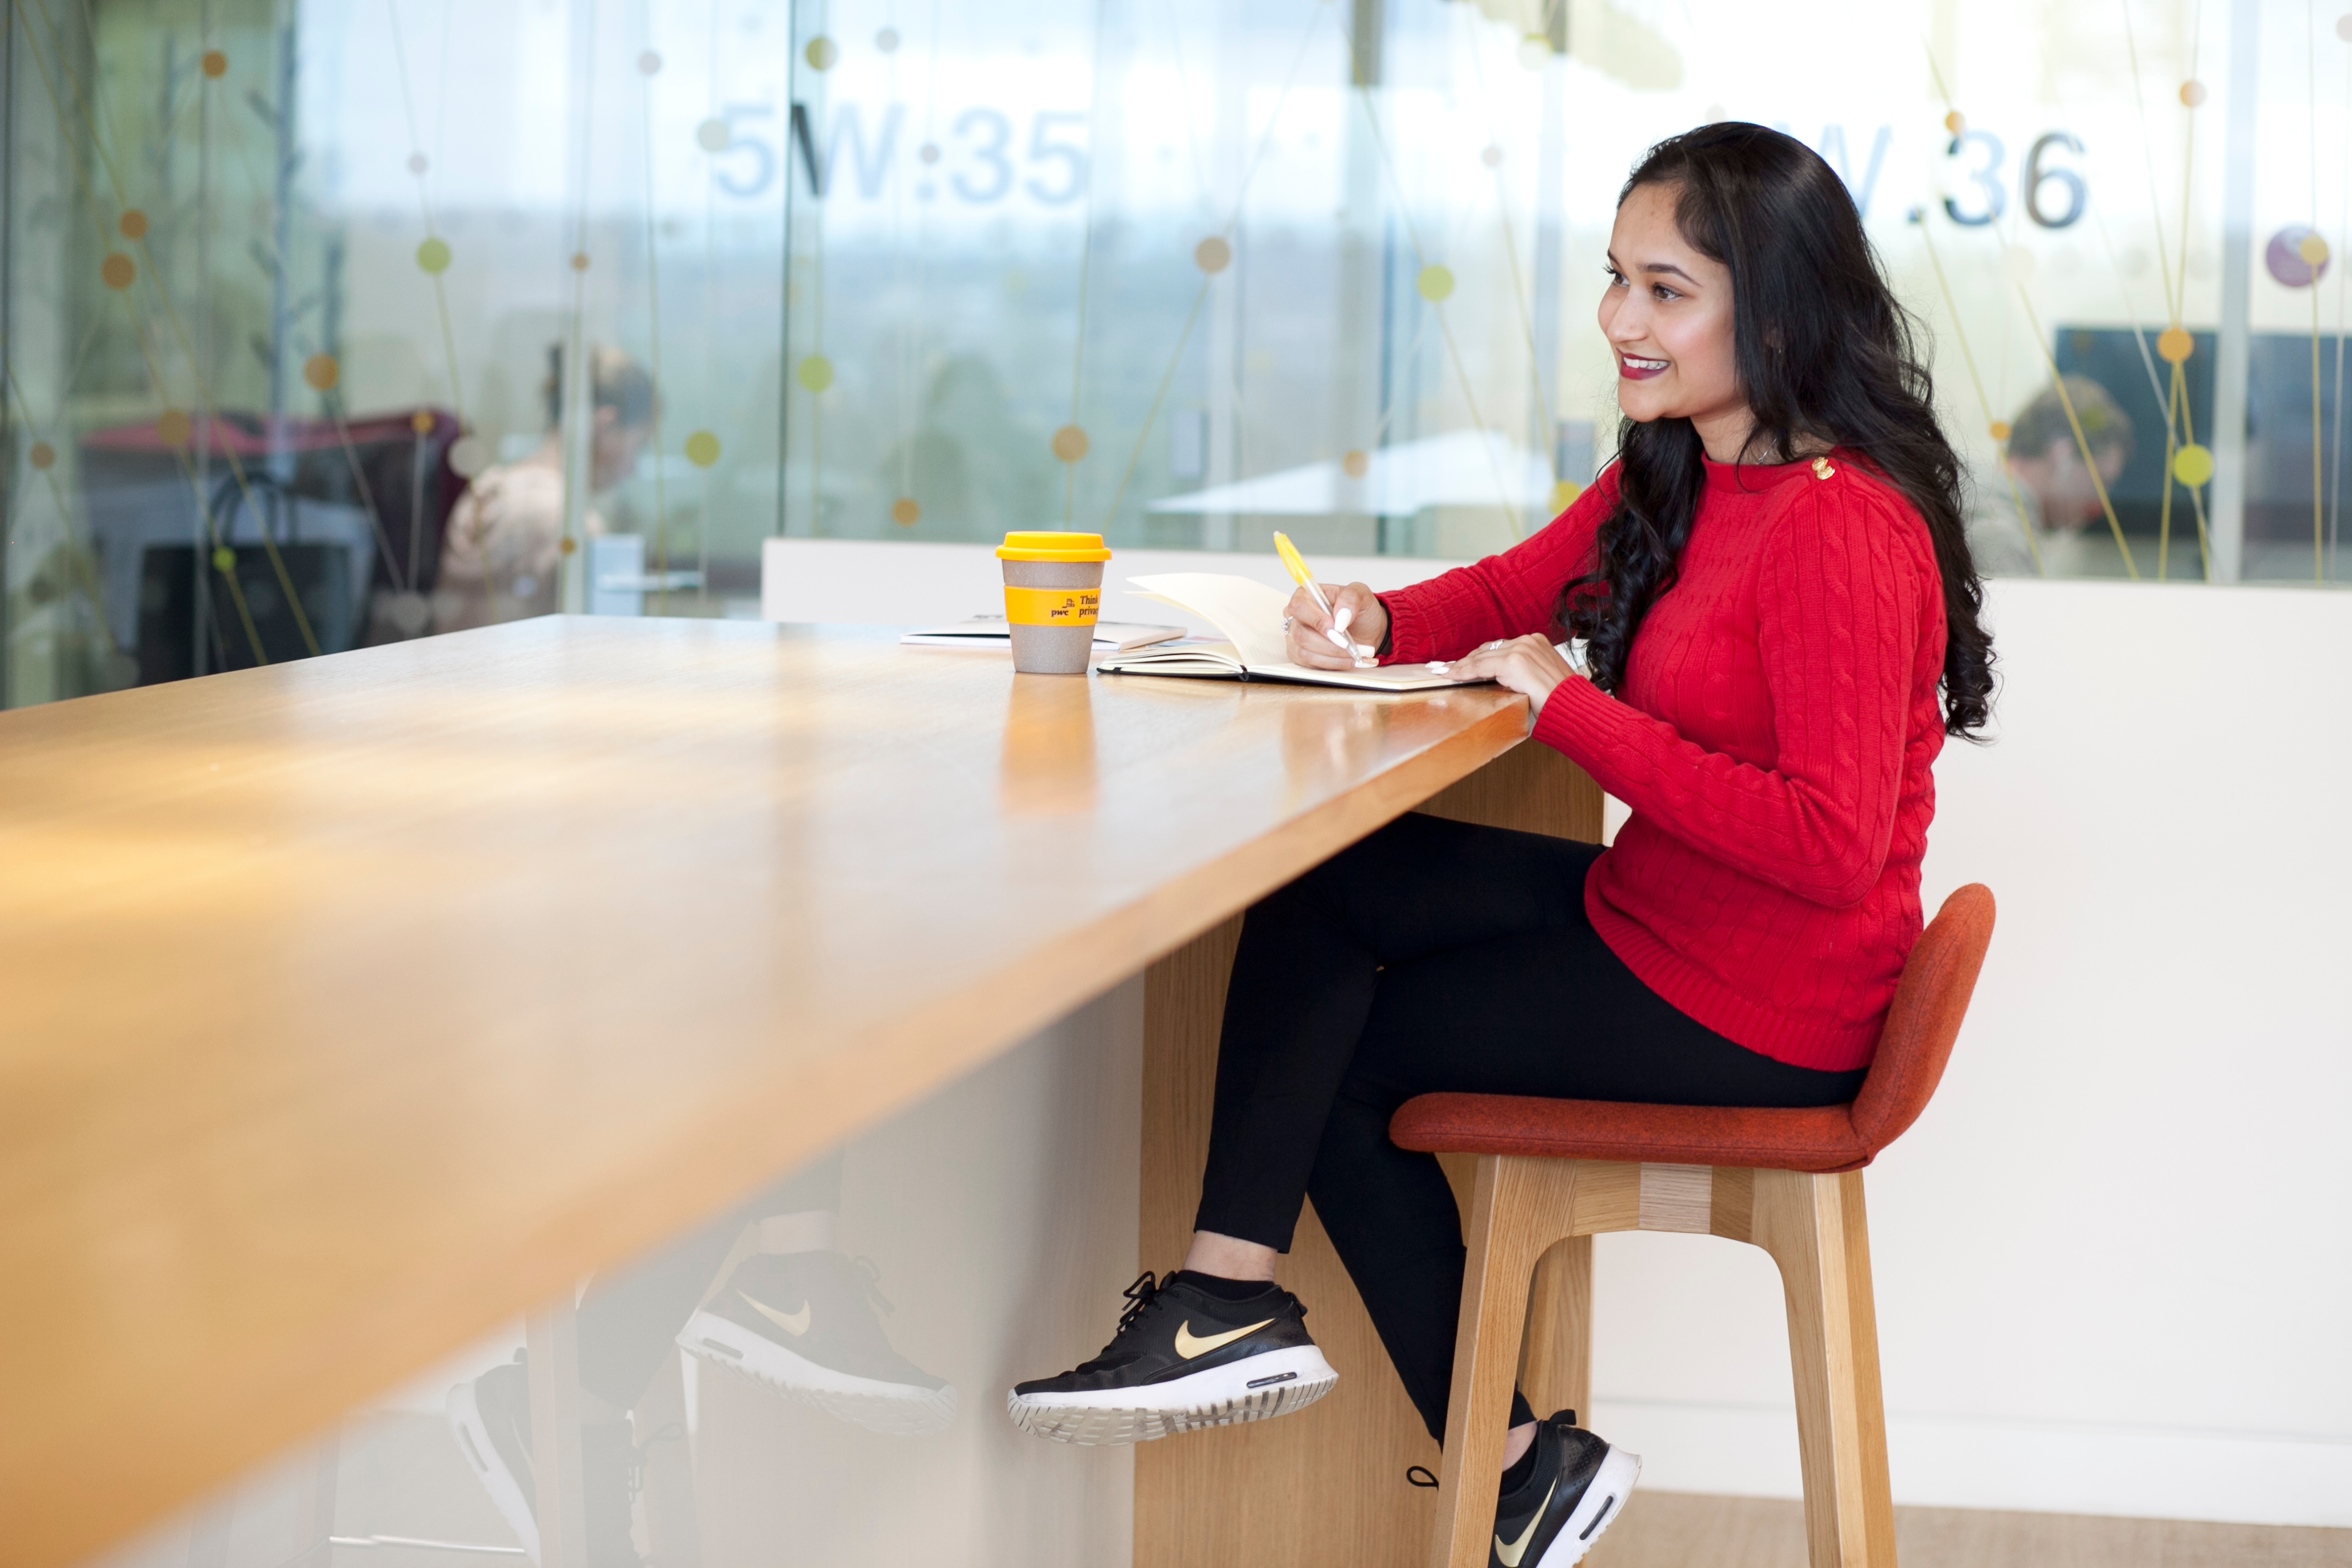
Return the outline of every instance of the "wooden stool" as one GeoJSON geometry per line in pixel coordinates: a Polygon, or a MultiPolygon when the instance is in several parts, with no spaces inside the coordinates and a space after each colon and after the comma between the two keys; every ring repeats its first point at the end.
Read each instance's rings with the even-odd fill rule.
{"type": "Polygon", "coordinates": [[[1449,1407],[1432,1568],[1483,1568],[1515,1378],[1581,1414],[1590,1411],[1591,1236],[1632,1229],[1711,1234],[1762,1247],[1779,1265],[1787,1299],[1811,1568],[1894,1568],[1894,1533],[1861,1168],[1918,1118],[1940,1079],[1990,939],[1995,908],[1989,889],[1973,884],[1952,893],[1910,954],[1864,1085],[1851,1106],[1798,1110],[1696,1108],[1461,1094],[1422,1095],[1398,1110],[1390,1131],[1401,1148],[1478,1155],[1456,1354],[1449,1407]]]}

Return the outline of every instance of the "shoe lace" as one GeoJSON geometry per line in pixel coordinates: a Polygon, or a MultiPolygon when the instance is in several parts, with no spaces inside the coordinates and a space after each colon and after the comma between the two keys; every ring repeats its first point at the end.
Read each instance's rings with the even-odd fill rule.
{"type": "Polygon", "coordinates": [[[1123,1299],[1131,1303],[1123,1312],[1118,1321],[1118,1328],[1122,1332],[1151,1307],[1166,1284],[1147,1269],[1123,1293],[1123,1299]]]}
{"type": "Polygon", "coordinates": [[[633,1500],[643,1491],[645,1474],[651,1450],[657,1445],[666,1442],[683,1442],[687,1435],[684,1426],[677,1422],[671,1422],[656,1430],[640,1445],[633,1445],[629,1451],[627,1476],[628,1494],[633,1500]]]}
{"type": "Polygon", "coordinates": [[[887,1315],[895,1315],[895,1308],[878,1288],[879,1268],[870,1258],[860,1256],[852,1259],[859,1278],[859,1282],[869,1300],[887,1315]]]}

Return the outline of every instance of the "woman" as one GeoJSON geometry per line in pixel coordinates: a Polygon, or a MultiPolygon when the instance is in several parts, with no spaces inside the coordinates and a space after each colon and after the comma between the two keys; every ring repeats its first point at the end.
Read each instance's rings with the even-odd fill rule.
{"type": "MultiPolygon", "coordinates": [[[[514,462],[492,466],[475,477],[452,510],[435,580],[434,626],[439,633],[554,613],[559,608],[565,501],[565,453],[562,429],[563,377],[561,348],[550,348],[545,396],[547,432],[539,448],[514,462]]],[[[650,376],[629,355],[600,347],[590,352],[589,489],[602,494],[633,474],[652,432],[656,394],[650,376]]],[[[592,507],[583,510],[583,531],[591,538],[604,533],[604,519],[592,507]]]]}
{"type": "MultiPolygon", "coordinates": [[[[1599,321],[1619,362],[1620,460],[1559,520],[1510,552],[1397,594],[1335,589],[1334,619],[1385,662],[1437,661],[1525,694],[1536,712],[1533,737],[1579,763],[1633,812],[1610,848],[1406,816],[1248,911],[1230,987],[1198,1228],[1181,1273],[1142,1281],[1104,1354],[1068,1373],[1014,1389],[1015,1421],[1066,1441],[1116,1441],[1297,1408],[1334,1381],[1272,1268],[1309,1195],[1431,1433],[1443,1437],[1465,1258],[1456,1207],[1435,1159],[1389,1143],[1388,1118],[1405,1099],[1433,1089],[1735,1107],[1821,1107],[1853,1099],[1920,921],[1918,873],[1941,741],[1986,721],[1991,661],[1958,504],[1958,461],[1937,426],[1928,375],[1841,181],[1801,143],[1750,124],[1716,124],[1654,148],[1621,193],[1599,321]],[[1588,675],[1554,651],[1558,631],[1586,641],[1588,675]]],[[[1495,1525],[1500,1562],[1558,1568],[1578,1560],[1626,1493],[1639,1461],[1516,1396],[1495,1525]]],[[[1310,595],[1291,600],[1290,657],[1307,666],[1345,666],[1310,595]]]]}

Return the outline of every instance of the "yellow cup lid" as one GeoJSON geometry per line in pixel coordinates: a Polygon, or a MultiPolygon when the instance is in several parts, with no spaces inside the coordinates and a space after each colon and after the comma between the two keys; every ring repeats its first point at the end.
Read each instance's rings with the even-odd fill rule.
{"type": "Polygon", "coordinates": [[[1105,546],[1100,533],[1042,531],[1009,531],[995,553],[1002,560],[1029,562],[1108,562],[1113,553],[1105,546]]]}

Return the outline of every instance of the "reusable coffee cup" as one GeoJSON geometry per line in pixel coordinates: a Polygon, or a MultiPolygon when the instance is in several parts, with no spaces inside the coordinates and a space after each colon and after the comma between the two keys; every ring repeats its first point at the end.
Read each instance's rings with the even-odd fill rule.
{"type": "Polygon", "coordinates": [[[1003,563],[1006,613],[1014,669],[1024,673],[1083,675],[1089,666],[1105,562],[1112,558],[1099,534],[1049,531],[1009,532],[995,553],[1003,563]]]}

